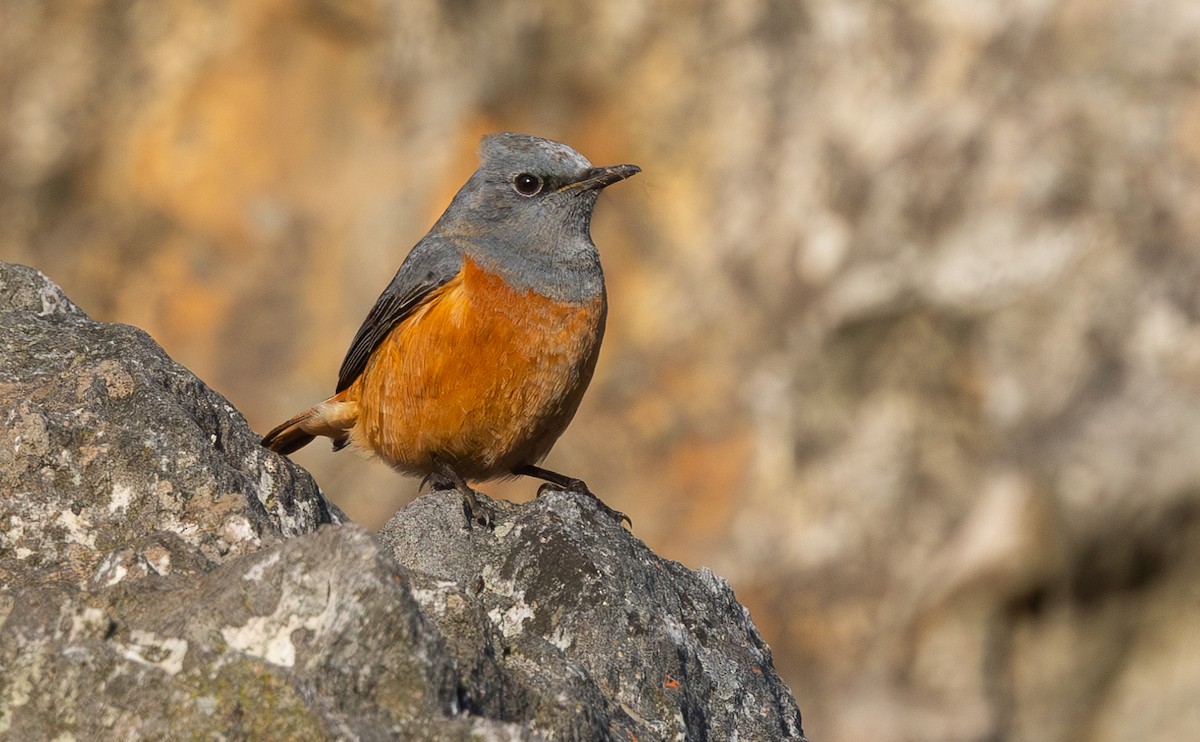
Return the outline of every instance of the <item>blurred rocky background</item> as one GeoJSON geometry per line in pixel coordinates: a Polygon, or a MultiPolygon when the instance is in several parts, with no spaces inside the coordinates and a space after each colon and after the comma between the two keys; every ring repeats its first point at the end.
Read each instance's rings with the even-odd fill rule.
{"type": "MultiPolygon", "coordinates": [[[[610,331],[591,393],[547,465],[586,479],[659,553],[728,577],[770,644],[815,740],[1175,740],[1200,738],[1200,4],[1187,0],[713,0],[707,3],[458,1],[0,1],[0,258],[41,268],[93,317],[139,325],[265,430],[332,391],[343,352],[378,292],[472,170],[481,134],[512,129],[566,141],[598,164],[637,162],[645,173],[605,193],[592,228],[610,277],[610,331]]],[[[375,528],[417,488],[379,463],[314,445],[295,457],[351,516],[375,528]]],[[[537,484],[521,480],[485,489],[508,498],[530,498],[537,484]]]]}

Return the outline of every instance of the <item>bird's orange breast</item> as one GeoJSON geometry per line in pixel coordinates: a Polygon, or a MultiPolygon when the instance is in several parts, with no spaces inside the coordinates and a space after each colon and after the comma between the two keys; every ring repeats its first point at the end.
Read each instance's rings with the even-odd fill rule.
{"type": "Polygon", "coordinates": [[[539,462],[570,422],[593,372],[603,332],[606,306],[602,295],[587,303],[566,303],[513,287],[467,258],[461,272],[394,329],[371,356],[361,376],[339,397],[358,402],[358,421],[351,433],[353,442],[371,450],[395,467],[421,475],[433,471],[431,456],[439,456],[468,479],[483,480],[509,475],[514,467],[539,462]]]}

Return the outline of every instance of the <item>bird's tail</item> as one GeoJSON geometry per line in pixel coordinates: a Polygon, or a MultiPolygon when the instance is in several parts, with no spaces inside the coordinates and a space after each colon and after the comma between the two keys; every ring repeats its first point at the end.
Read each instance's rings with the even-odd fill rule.
{"type": "Polygon", "coordinates": [[[319,435],[332,438],[335,451],[345,447],[349,442],[350,431],[357,422],[357,403],[339,400],[335,397],[325,401],[297,415],[271,430],[261,441],[262,445],[281,454],[288,455],[300,449],[312,441],[319,435]]]}

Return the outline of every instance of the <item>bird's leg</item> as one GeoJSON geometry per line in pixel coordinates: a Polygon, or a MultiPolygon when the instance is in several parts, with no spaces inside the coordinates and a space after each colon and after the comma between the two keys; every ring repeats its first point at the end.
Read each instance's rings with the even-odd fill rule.
{"type": "Polygon", "coordinates": [[[512,474],[528,476],[544,480],[547,484],[541,485],[538,490],[539,497],[547,491],[555,488],[590,497],[597,503],[602,510],[619,523],[624,522],[632,528],[632,521],[627,515],[610,507],[594,494],[582,480],[570,477],[531,464],[527,464],[515,468],[512,474]]]}
{"type": "Polygon", "coordinates": [[[492,516],[488,509],[480,502],[478,493],[470,487],[465,479],[447,462],[435,455],[432,460],[436,470],[426,478],[430,480],[432,488],[449,488],[458,491],[464,499],[464,509],[468,519],[468,524],[472,521],[489,528],[492,526],[492,516]]]}

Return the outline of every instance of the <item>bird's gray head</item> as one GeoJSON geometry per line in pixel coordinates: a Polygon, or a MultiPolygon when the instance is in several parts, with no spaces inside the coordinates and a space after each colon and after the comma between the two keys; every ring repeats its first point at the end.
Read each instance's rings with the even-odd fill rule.
{"type": "Polygon", "coordinates": [[[503,273],[511,282],[565,299],[604,291],[598,256],[590,237],[591,216],[601,189],[641,171],[636,165],[595,166],[573,149],[557,142],[521,134],[507,133],[485,136],[480,149],[481,165],[459,192],[434,230],[461,240],[472,257],[503,273]]]}

